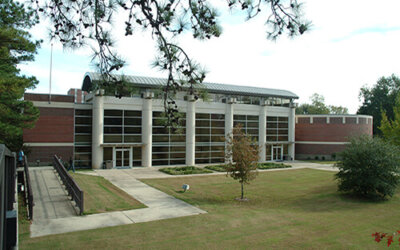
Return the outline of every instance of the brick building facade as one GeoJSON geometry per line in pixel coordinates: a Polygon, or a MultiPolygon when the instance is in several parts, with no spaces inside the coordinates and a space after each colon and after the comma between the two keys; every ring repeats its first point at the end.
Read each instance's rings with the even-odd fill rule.
{"type": "Polygon", "coordinates": [[[175,99],[181,109],[183,133],[177,135],[158,123],[162,120],[163,104],[162,99],[153,91],[164,83],[164,79],[132,76],[127,78],[141,92],[130,96],[119,98],[104,95],[100,90],[87,94],[98,75],[88,72],[83,82],[83,91],[79,89],[70,89],[67,95],[25,94],[25,99],[31,101],[40,111],[40,116],[34,129],[25,129],[23,134],[24,144],[29,148],[28,159],[32,164],[49,165],[55,153],[65,161],[74,160],[75,166],[86,168],[102,168],[107,161],[113,167],[149,166],[218,163],[223,163],[225,148],[223,139],[235,125],[241,123],[245,132],[256,139],[261,149],[259,162],[301,159],[328,159],[345,148],[349,137],[364,134],[372,135],[372,117],[356,115],[303,115],[295,116],[295,107],[293,100],[299,98],[290,91],[247,87],[211,83],[205,84],[210,96],[210,100],[198,100],[184,92],[178,93],[175,99]]]}
{"type": "Polygon", "coordinates": [[[331,159],[336,157],[337,153],[343,150],[351,137],[364,134],[372,136],[372,125],[373,121],[372,116],[358,115],[296,115],[295,138],[295,145],[296,159],[331,159]]]}

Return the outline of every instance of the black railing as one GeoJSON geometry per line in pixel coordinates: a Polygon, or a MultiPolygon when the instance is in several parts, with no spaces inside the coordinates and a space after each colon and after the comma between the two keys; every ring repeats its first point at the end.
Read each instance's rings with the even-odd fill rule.
{"type": "Polygon", "coordinates": [[[75,202],[78,207],[80,211],[80,215],[82,215],[84,210],[84,196],[83,192],[78,185],[74,180],[68,173],[64,166],[60,160],[55,154],[54,156],[54,166],[58,173],[62,181],[65,186],[68,193],[75,202]]]}
{"type": "Polygon", "coordinates": [[[16,198],[16,159],[15,154],[10,151],[4,144],[0,144],[0,245],[1,249],[11,249],[17,247],[17,237],[18,233],[17,228],[17,207],[16,198]]]}
{"type": "Polygon", "coordinates": [[[34,203],[32,190],[31,183],[28,166],[28,161],[26,156],[24,156],[24,161],[23,163],[24,167],[24,171],[25,181],[24,179],[25,187],[25,197],[27,202],[28,208],[28,217],[31,221],[33,218],[33,209],[34,203]]]}

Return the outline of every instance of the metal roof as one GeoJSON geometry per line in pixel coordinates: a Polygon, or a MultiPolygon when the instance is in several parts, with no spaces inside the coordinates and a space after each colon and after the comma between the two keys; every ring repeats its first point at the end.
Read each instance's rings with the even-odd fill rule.
{"type": "MultiPolygon", "coordinates": [[[[245,95],[249,96],[270,97],[283,97],[296,99],[300,98],[292,92],[286,90],[266,88],[255,87],[235,85],[215,83],[203,82],[202,84],[198,84],[196,88],[204,89],[211,93],[215,93],[231,95],[245,95]]],[[[145,77],[140,76],[120,75],[115,75],[116,77],[121,79],[122,77],[128,82],[133,84],[134,86],[152,88],[160,88],[166,84],[167,79],[163,78],[145,77]]],[[[90,78],[90,82],[84,80],[82,87],[82,90],[89,91],[91,88],[91,82],[96,81],[102,81],[101,74],[92,72],[85,73],[84,79],[90,78]]]]}

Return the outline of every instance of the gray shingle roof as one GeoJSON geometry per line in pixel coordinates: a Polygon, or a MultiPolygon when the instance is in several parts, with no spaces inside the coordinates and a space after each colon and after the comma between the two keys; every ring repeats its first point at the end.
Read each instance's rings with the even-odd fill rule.
{"type": "MultiPolygon", "coordinates": [[[[199,88],[204,89],[211,93],[215,93],[231,95],[246,95],[250,96],[271,97],[284,97],[289,98],[298,99],[298,96],[292,92],[286,90],[266,88],[254,87],[225,84],[204,82],[196,86],[199,88]]],[[[167,80],[162,78],[147,77],[124,75],[125,80],[134,85],[139,87],[152,88],[158,88],[165,85],[167,80]]],[[[90,90],[92,80],[93,81],[98,81],[102,80],[101,75],[97,73],[90,72],[85,74],[85,80],[88,76],[90,79],[90,83],[84,80],[82,87],[82,89],[87,91],[90,90]]],[[[117,75],[118,78],[123,77],[118,75],[117,75]]]]}

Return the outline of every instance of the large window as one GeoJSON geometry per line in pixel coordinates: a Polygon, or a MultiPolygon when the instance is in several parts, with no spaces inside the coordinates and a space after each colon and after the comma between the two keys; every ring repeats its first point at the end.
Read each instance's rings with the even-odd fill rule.
{"type": "Polygon", "coordinates": [[[266,130],[267,136],[267,142],[288,142],[288,117],[283,117],[267,116],[267,126],[266,130]]]}
{"type": "Polygon", "coordinates": [[[75,119],[74,142],[74,164],[76,168],[91,168],[91,153],[92,135],[91,130],[92,132],[92,110],[88,109],[75,109],[75,119]]]}
{"type": "Polygon", "coordinates": [[[234,115],[234,127],[240,124],[241,124],[242,128],[244,132],[245,133],[253,138],[257,141],[258,141],[259,133],[259,116],[247,115],[234,115]]]}
{"type": "Polygon", "coordinates": [[[225,152],[225,114],[214,114],[196,113],[196,133],[195,156],[195,164],[208,163],[223,163],[225,160],[224,156],[225,152]]]}
{"type": "Polygon", "coordinates": [[[165,127],[165,117],[163,112],[153,112],[152,143],[152,166],[167,165],[176,165],[185,164],[186,140],[186,113],[181,113],[181,117],[179,119],[179,126],[176,128],[165,127]]]}
{"type": "Polygon", "coordinates": [[[142,117],[141,111],[121,110],[104,110],[104,143],[141,143],[141,123],[142,117]]]}

